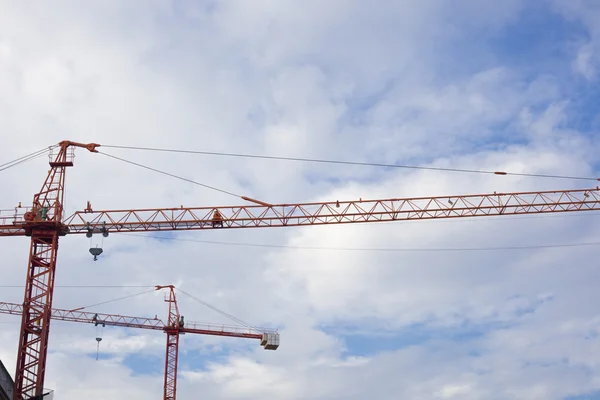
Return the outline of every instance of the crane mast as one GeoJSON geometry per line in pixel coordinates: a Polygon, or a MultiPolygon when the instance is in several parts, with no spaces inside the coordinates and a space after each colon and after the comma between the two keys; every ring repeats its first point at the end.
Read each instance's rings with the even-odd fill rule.
{"type": "MultiPolygon", "coordinates": [[[[266,350],[276,350],[279,346],[279,334],[275,330],[220,326],[202,326],[196,323],[192,323],[186,328],[183,318],[179,312],[174,285],[156,286],[156,290],[169,289],[168,297],[164,300],[169,303],[167,324],[157,318],[137,317],[81,311],[77,309],[72,310],[56,309],[50,309],[51,319],[71,322],[84,323],[142,329],[164,331],[167,336],[164,381],[163,400],[176,400],[179,335],[184,333],[233,337],[259,340],[262,347],[266,350]]],[[[24,306],[14,303],[0,302],[0,314],[24,315],[24,306]]]]}
{"type": "Polygon", "coordinates": [[[174,400],[176,397],[176,384],[178,357],[179,337],[180,327],[184,327],[184,324],[178,308],[173,287],[171,285],[168,299],[164,299],[169,305],[168,320],[165,330],[167,338],[166,343],[165,369],[164,384],[164,400],[174,400]]]}
{"type": "Polygon", "coordinates": [[[50,311],[52,303],[58,245],[58,238],[66,233],[68,229],[62,222],[65,179],[65,172],[67,167],[73,166],[73,147],[85,147],[94,152],[96,145],[92,144],[88,145],[66,141],[60,143],[56,156],[51,155],[49,172],[40,192],[34,196],[31,209],[24,214],[23,230],[26,235],[31,237],[31,242],[25,289],[15,377],[15,395],[17,400],[25,399],[42,394],[44,380],[50,321],[50,311]]]}
{"type": "MultiPolygon", "coordinates": [[[[25,400],[40,394],[43,388],[58,244],[59,237],[69,234],[87,234],[117,232],[163,231],[282,227],[418,220],[589,211],[600,210],[600,187],[572,190],[478,194],[446,196],[339,201],[290,204],[272,204],[246,197],[241,199],[255,204],[243,206],[187,207],[159,209],[115,210],[94,211],[89,202],[85,209],[63,219],[63,203],[66,168],[73,166],[74,147],[84,148],[91,152],[98,152],[96,143],[85,144],[67,141],[59,143],[57,155],[50,158],[50,170],[41,191],[34,196],[31,208],[15,208],[14,213],[0,213],[0,236],[31,236],[31,243],[25,290],[15,378],[15,400],[25,400]]],[[[173,309],[173,322],[169,316],[169,324],[174,323],[179,311],[173,309]]],[[[174,334],[167,337],[174,345],[179,338],[174,334]]],[[[167,357],[177,358],[167,350],[167,357]]],[[[175,362],[171,367],[175,373],[177,366],[175,362]]],[[[497,172],[501,176],[507,173],[497,172]]]]}

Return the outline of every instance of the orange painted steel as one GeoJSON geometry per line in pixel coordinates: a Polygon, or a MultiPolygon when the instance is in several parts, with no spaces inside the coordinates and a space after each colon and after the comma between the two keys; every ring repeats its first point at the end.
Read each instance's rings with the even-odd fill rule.
{"type": "MultiPolygon", "coordinates": [[[[163,396],[164,400],[176,400],[177,376],[178,354],[179,339],[180,329],[183,325],[176,300],[173,286],[169,286],[169,298],[164,300],[169,303],[168,321],[165,330],[167,338],[166,343],[165,369],[164,382],[164,391],[163,396]]],[[[157,289],[162,288],[157,286],[157,289]]]]}
{"type": "MultiPolygon", "coordinates": [[[[137,232],[276,227],[383,222],[430,219],[573,212],[600,210],[600,188],[571,190],[503,193],[428,197],[321,202],[292,204],[206,207],[92,211],[79,211],[65,219],[66,234],[84,234],[91,230],[99,233],[104,226],[110,232],[137,232]]],[[[0,218],[0,236],[22,236],[26,234],[28,223],[20,218],[20,213],[0,218]]]]}
{"type": "Polygon", "coordinates": [[[96,153],[97,144],[83,144],[75,142],[64,141],[59,144],[57,155],[50,155],[50,169],[41,190],[33,198],[32,207],[23,214],[23,221],[27,223],[23,227],[23,233],[31,238],[30,251],[24,297],[15,376],[15,387],[14,396],[15,400],[28,399],[42,394],[44,381],[50,322],[56,264],[59,236],[65,235],[69,228],[62,222],[64,198],[65,176],[66,168],[73,166],[74,147],[82,147],[96,153]]]}
{"type": "Polygon", "coordinates": [[[369,200],[338,201],[275,205],[246,197],[240,198],[255,204],[246,206],[229,206],[185,208],[93,211],[89,203],[85,209],[62,220],[65,168],[73,165],[73,149],[78,146],[95,153],[100,145],[64,141],[59,144],[59,153],[49,161],[51,169],[42,190],[35,196],[31,207],[18,207],[13,210],[0,210],[0,236],[31,236],[31,246],[17,363],[15,400],[21,400],[42,393],[50,316],[47,310],[51,309],[58,237],[68,234],[81,234],[100,232],[136,232],[304,226],[472,217],[570,212],[600,210],[600,188],[573,190],[503,193],[369,200]]]}
{"type": "Polygon", "coordinates": [[[50,158],[50,170],[40,192],[34,196],[31,209],[22,216],[26,222],[24,233],[31,238],[30,252],[23,304],[23,309],[16,367],[14,396],[16,400],[26,399],[41,395],[43,390],[50,321],[50,312],[52,302],[58,244],[58,237],[65,234],[68,229],[62,222],[65,177],[66,167],[73,166],[73,147],[86,147],[91,151],[95,150],[94,145],[84,145],[72,142],[61,142],[57,156],[50,158]]]}
{"type": "MultiPolygon", "coordinates": [[[[110,326],[125,327],[131,328],[164,331],[167,327],[161,319],[157,318],[136,317],[113,314],[109,314],[60,309],[51,309],[51,319],[69,322],[88,323],[93,324],[97,322],[110,326]]],[[[194,322],[187,322],[186,326],[179,328],[180,333],[198,334],[253,339],[261,340],[263,337],[262,333],[256,333],[257,330],[261,332],[274,333],[278,331],[265,328],[256,328],[252,329],[236,326],[231,326],[220,324],[206,324],[194,322]]],[[[20,304],[5,302],[0,302],[0,314],[22,315],[24,307],[20,304]]]]}
{"type": "MultiPolygon", "coordinates": [[[[165,326],[163,321],[157,318],[150,318],[126,316],[113,314],[106,314],[73,310],[59,309],[51,309],[51,319],[70,322],[87,323],[93,324],[97,322],[112,326],[133,328],[153,330],[163,330],[165,326]]],[[[23,311],[23,306],[15,303],[0,302],[0,313],[16,315],[22,315],[23,311]]]]}
{"type": "MultiPolygon", "coordinates": [[[[164,331],[167,336],[164,382],[163,400],[176,400],[178,352],[180,334],[197,334],[234,337],[250,339],[263,340],[263,333],[276,333],[276,331],[259,328],[251,329],[239,327],[230,327],[223,325],[207,325],[191,323],[191,327],[186,327],[180,315],[173,285],[167,286],[156,286],[156,290],[169,289],[168,299],[164,300],[169,303],[168,324],[157,318],[138,317],[88,312],[77,310],[51,309],[50,314],[51,319],[72,322],[107,325],[111,326],[164,331]]],[[[5,302],[0,302],[0,314],[23,315],[24,311],[23,305],[5,302]]]]}

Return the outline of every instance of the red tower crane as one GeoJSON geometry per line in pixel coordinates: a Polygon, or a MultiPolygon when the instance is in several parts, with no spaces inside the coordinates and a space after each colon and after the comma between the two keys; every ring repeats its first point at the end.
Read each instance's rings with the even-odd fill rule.
{"type": "MultiPolygon", "coordinates": [[[[280,227],[454,218],[549,213],[600,210],[600,188],[569,190],[407,198],[321,202],[298,204],[270,204],[246,197],[241,198],[255,204],[250,206],[153,209],[94,211],[89,203],[86,209],[63,219],[63,200],[66,168],[73,166],[74,148],[79,147],[96,153],[100,144],[83,144],[64,140],[57,146],[58,152],[50,158],[50,170],[41,191],[33,197],[32,207],[17,208],[12,215],[0,216],[0,236],[31,236],[31,244],[25,290],[15,378],[15,400],[24,400],[41,393],[44,381],[58,241],[59,237],[69,234],[85,234],[119,232],[194,230],[211,229],[280,227]]],[[[507,173],[495,172],[500,176],[507,173]]]]}
{"type": "MultiPolygon", "coordinates": [[[[156,290],[169,289],[168,297],[164,300],[169,303],[168,319],[166,324],[158,318],[136,317],[80,311],[80,309],[69,310],[61,309],[51,309],[51,319],[72,322],[86,323],[105,326],[113,326],[164,331],[167,335],[164,380],[163,400],[176,400],[177,384],[177,373],[179,338],[179,334],[195,334],[234,337],[259,340],[262,347],[266,350],[276,350],[279,346],[279,333],[275,330],[218,325],[210,325],[193,322],[185,323],[179,311],[173,284],[167,286],[156,286],[156,290]]],[[[5,302],[0,302],[0,313],[18,315],[23,315],[23,305],[5,302]]]]}

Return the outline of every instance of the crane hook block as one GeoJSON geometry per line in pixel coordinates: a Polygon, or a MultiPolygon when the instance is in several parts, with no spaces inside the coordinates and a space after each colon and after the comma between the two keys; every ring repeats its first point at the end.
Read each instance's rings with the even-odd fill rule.
{"type": "Polygon", "coordinates": [[[94,261],[97,261],[97,256],[101,255],[104,249],[96,247],[94,248],[90,248],[89,251],[94,257],[94,261]]]}

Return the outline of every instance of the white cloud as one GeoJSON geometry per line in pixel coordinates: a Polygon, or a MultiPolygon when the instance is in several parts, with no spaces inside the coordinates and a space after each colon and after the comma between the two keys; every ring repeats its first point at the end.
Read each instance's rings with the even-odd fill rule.
{"type": "Polygon", "coordinates": [[[455,398],[461,396],[467,395],[470,391],[470,387],[467,385],[448,385],[443,388],[440,393],[442,398],[455,398]]]}
{"type": "Polygon", "coordinates": [[[577,49],[572,65],[573,69],[589,81],[595,81],[597,76],[597,70],[600,63],[600,8],[595,0],[575,0],[571,1],[553,0],[551,3],[557,11],[571,21],[576,21],[580,22],[584,25],[587,35],[581,38],[577,38],[575,45],[577,49]]]}
{"type": "MultiPolygon", "coordinates": [[[[594,176],[597,142],[573,129],[570,102],[556,78],[543,73],[527,74],[503,64],[478,63],[489,53],[469,53],[466,38],[500,34],[519,17],[522,1],[488,2],[465,0],[448,5],[434,1],[407,1],[365,8],[363,1],[323,2],[176,2],[153,2],[142,8],[120,2],[85,3],[87,7],[3,4],[0,9],[0,125],[3,132],[0,160],[8,160],[64,139],[116,144],[388,162],[486,170],[594,176]]],[[[182,358],[199,353],[207,363],[181,362],[179,397],[236,398],[272,397],[293,399],[366,398],[555,399],[600,388],[593,356],[597,350],[598,316],[594,246],[516,251],[384,252],[243,247],[181,241],[167,241],[113,234],[104,240],[105,254],[93,263],[87,247],[101,243],[101,238],[67,237],[61,240],[55,307],[70,308],[98,303],[144,290],[140,288],[78,290],[59,287],[67,284],[128,285],[172,284],[250,323],[281,327],[281,347],[275,352],[264,351],[256,341],[186,335],[181,344],[182,358]],[[371,353],[344,340],[357,333],[370,342],[397,338],[397,345],[371,353]],[[420,327],[432,335],[430,340],[412,343],[404,338],[420,327]],[[454,340],[447,334],[465,331],[468,337],[454,340]]],[[[117,150],[100,147],[104,151],[237,193],[270,201],[299,201],[453,194],[579,187],[587,183],[363,168],[117,150]]],[[[261,230],[182,233],[178,238],[295,246],[359,248],[470,248],[598,241],[595,216],[587,215],[416,222],[261,230]]],[[[125,365],[126,354],[164,356],[164,334],[106,328],[100,350],[117,357],[96,361],[85,355],[95,352],[94,326],[52,324],[47,382],[61,398],[141,399],[161,396],[162,376],[136,374],[125,365]]],[[[236,199],[78,149],[75,167],[68,171],[67,212],[83,208],[89,199],[95,209],[241,203],[236,199]]],[[[3,208],[27,202],[41,183],[48,166],[43,159],[0,173],[3,208]]],[[[92,307],[92,311],[164,317],[167,311],[161,292],[92,307]]],[[[23,280],[28,242],[25,238],[1,239],[2,283],[19,284],[23,280]]],[[[0,357],[11,371],[15,362],[18,324],[0,324],[0,357]]],[[[231,323],[180,293],[180,308],[186,319],[231,323]]],[[[22,289],[3,288],[0,300],[21,302],[22,289]]]]}
{"type": "Polygon", "coordinates": [[[590,43],[581,46],[575,59],[573,63],[573,68],[579,73],[589,80],[593,80],[596,75],[596,69],[594,59],[595,58],[594,51],[590,43]]]}

